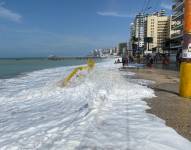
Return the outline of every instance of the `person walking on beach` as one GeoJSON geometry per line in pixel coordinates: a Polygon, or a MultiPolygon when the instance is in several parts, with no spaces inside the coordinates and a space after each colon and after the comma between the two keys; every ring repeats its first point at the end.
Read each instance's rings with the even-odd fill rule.
{"type": "Polygon", "coordinates": [[[154,56],[154,63],[157,64],[158,60],[158,56],[157,52],[154,56]]]}
{"type": "Polygon", "coordinates": [[[125,58],[122,58],[122,64],[124,68],[125,65],[125,58]]]}
{"type": "Polygon", "coordinates": [[[122,58],[122,62],[124,68],[125,65],[128,65],[128,58],[122,58]]]}
{"type": "Polygon", "coordinates": [[[181,52],[179,50],[176,55],[176,64],[178,70],[180,68],[181,60],[181,52]]]}
{"type": "Polygon", "coordinates": [[[152,56],[151,56],[149,61],[150,67],[151,69],[153,66],[153,64],[154,60],[152,56]]]}
{"type": "Polygon", "coordinates": [[[150,55],[148,55],[147,58],[147,67],[152,68],[153,66],[154,60],[152,56],[150,55]]]}
{"type": "Polygon", "coordinates": [[[167,69],[167,65],[168,66],[170,62],[169,58],[165,53],[163,56],[163,62],[162,60],[163,68],[163,69],[167,69]]]}
{"type": "Polygon", "coordinates": [[[132,55],[130,55],[129,58],[129,63],[133,63],[134,61],[134,59],[132,55]]]}
{"type": "Polygon", "coordinates": [[[146,63],[147,67],[150,67],[150,61],[151,55],[149,54],[147,55],[146,56],[146,63]]]}

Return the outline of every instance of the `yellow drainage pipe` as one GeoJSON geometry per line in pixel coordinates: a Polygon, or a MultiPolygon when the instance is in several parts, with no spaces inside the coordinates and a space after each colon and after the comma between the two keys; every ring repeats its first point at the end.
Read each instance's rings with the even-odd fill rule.
{"type": "Polygon", "coordinates": [[[184,11],[184,29],[183,44],[182,57],[182,61],[180,69],[180,85],[179,90],[180,96],[187,98],[191,98],[191,0],[184,0],[184,6],[185,10],[184,11]]]}
{"type": "Polygon", "coordinates": [[[191,98],[191,63],[183,62],[181,63],[180,76],[180,96],[187,98],[191,98]]]}
{"type": "Polygon", "coordinates": [[[73,77],[79,72],[77,71],[88,70],[89,71],[93,69],[95,65],[95,61],[91,59],[88,59],[87,64],[87,66],[83,66],[75,68],[68,76],[64,79],[63,86],[66,86],[72,78],[73,77]]]}

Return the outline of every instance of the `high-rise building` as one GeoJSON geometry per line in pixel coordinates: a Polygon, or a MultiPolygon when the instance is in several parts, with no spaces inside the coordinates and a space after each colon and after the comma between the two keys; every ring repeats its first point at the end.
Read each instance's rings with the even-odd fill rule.
{"type": "Polygon", "coordinates": [[[183,33],[183,28],[184,12],[184,0],[173,0],[174,3],[172,7],[173,12],[172,21],[174,22],[173,27],[174,32],[171,37],[171,51],[175,53],[178,51],[181,51],[182,49],[183,33]]]}
{"type": "Polygon", "coordinates": [[[154,12],[153,15],[160,16],[166,16],[166,11],[163,9],[162,9],[158,12],[154,12]]]}
{"type": "Polygon", "coordinates": [[[128,49],[129,51],[133,51],[133,47],[135,35],[135,28],[134,23],[131,23],[130,26],[130,37],[128,45],[128,49]]]}
{"type": "Polygon", "coordinates": [[[119,54],[117,54],[123,57],[125,57],[126,54],[127,56],[127,43],[125,42],[123,43],[119,43],[118,47],[119,51],[119,54]]]}
{"type": "Polygon", "coordinates": [[[138,13],[140,14],[136,15],[134,22],[134,36],[137,40],[137,51],[141,51],[144,47],[144,21],[145,17],[143,13],[138,13]]]}
{"type": "Polygon", "coordinates": [[[166,16],[166,12],[163,8],[160,12],[160,16],[166,16]]]}
{"type": "Polygon", "coordinates": [[[135,27],[134,23],[131,23],[130,26],[130,35],[131,39],[133,37],[135,37],[135,27]]]}
{"type": "Polygon", "coordinates": [[[151,53],[153,50],[157,52],[163,53],[165,49],[164,47],[165,47],[166,42],[170,39],[171,31],[171,27],[170,27],[172,23],[171,17],[167,16],[164,16],[164,10],[163,10],[160,12],[155,13],[152,15],[148,15],[145,20],[145,33],[144,33],[146,38],[151,38],[153,39],[151,43],[149,43],[149,45],[145,43],[145,52],[147,53],[151,53]]]}

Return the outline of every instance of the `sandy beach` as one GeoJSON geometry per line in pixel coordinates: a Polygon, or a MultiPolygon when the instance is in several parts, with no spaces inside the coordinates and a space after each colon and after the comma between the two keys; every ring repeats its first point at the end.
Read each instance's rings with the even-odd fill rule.
{"type": "Polygon", "coordinates": [[[164,120],[165,120],[167,126],[174,128],[178,133],[186,138],[191,141],[191,100],[180,97],[179,97],[178,93],[179,83],[179,73],[176,71],[157,69],[151,68],[153,69],[144,68],[146,69],[129,69],[129,71],[136,73],[136,78],[138,78],[155,81],[155,83],[151,85],[148,86],[153,89],[154,89],[156,97],[151,99],[146,99],[146,101],[152,109],[147,110],[148,113],[151,113],[155,115],[164,120]]]}

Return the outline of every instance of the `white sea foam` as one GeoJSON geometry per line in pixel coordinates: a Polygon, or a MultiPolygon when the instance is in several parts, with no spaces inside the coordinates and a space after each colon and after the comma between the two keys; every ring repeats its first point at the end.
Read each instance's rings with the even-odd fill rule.
{"type": "MultiPolygon", "coordinates": [[[[64,67],[53,69],[48,69],[31,73],[24,77],[0,80],[1,87],[0,92],[0,149],[4,150],[39,149],[71,150],[76,149],[90,149],[137,150],[191,150],[191,143],[176,133],[173,129],[166,126],[164,121],[151,114],[146,113],[145,110],[149,108],[146,103],[141,99],[154,97],[154,91],[134,80],[126,79],[129,75],[134,75],[128,72],[126,77],[125,73],[117,71],[118,65],[113,65],[110,61],[97,65],[96,69],[85,78],[73,82],[68,88],[62,88],[58,86],[59,81],[71,71],[73,67],[64,67]]],[[[143,81],[145,86],[150,82],[143,81]]]]}

